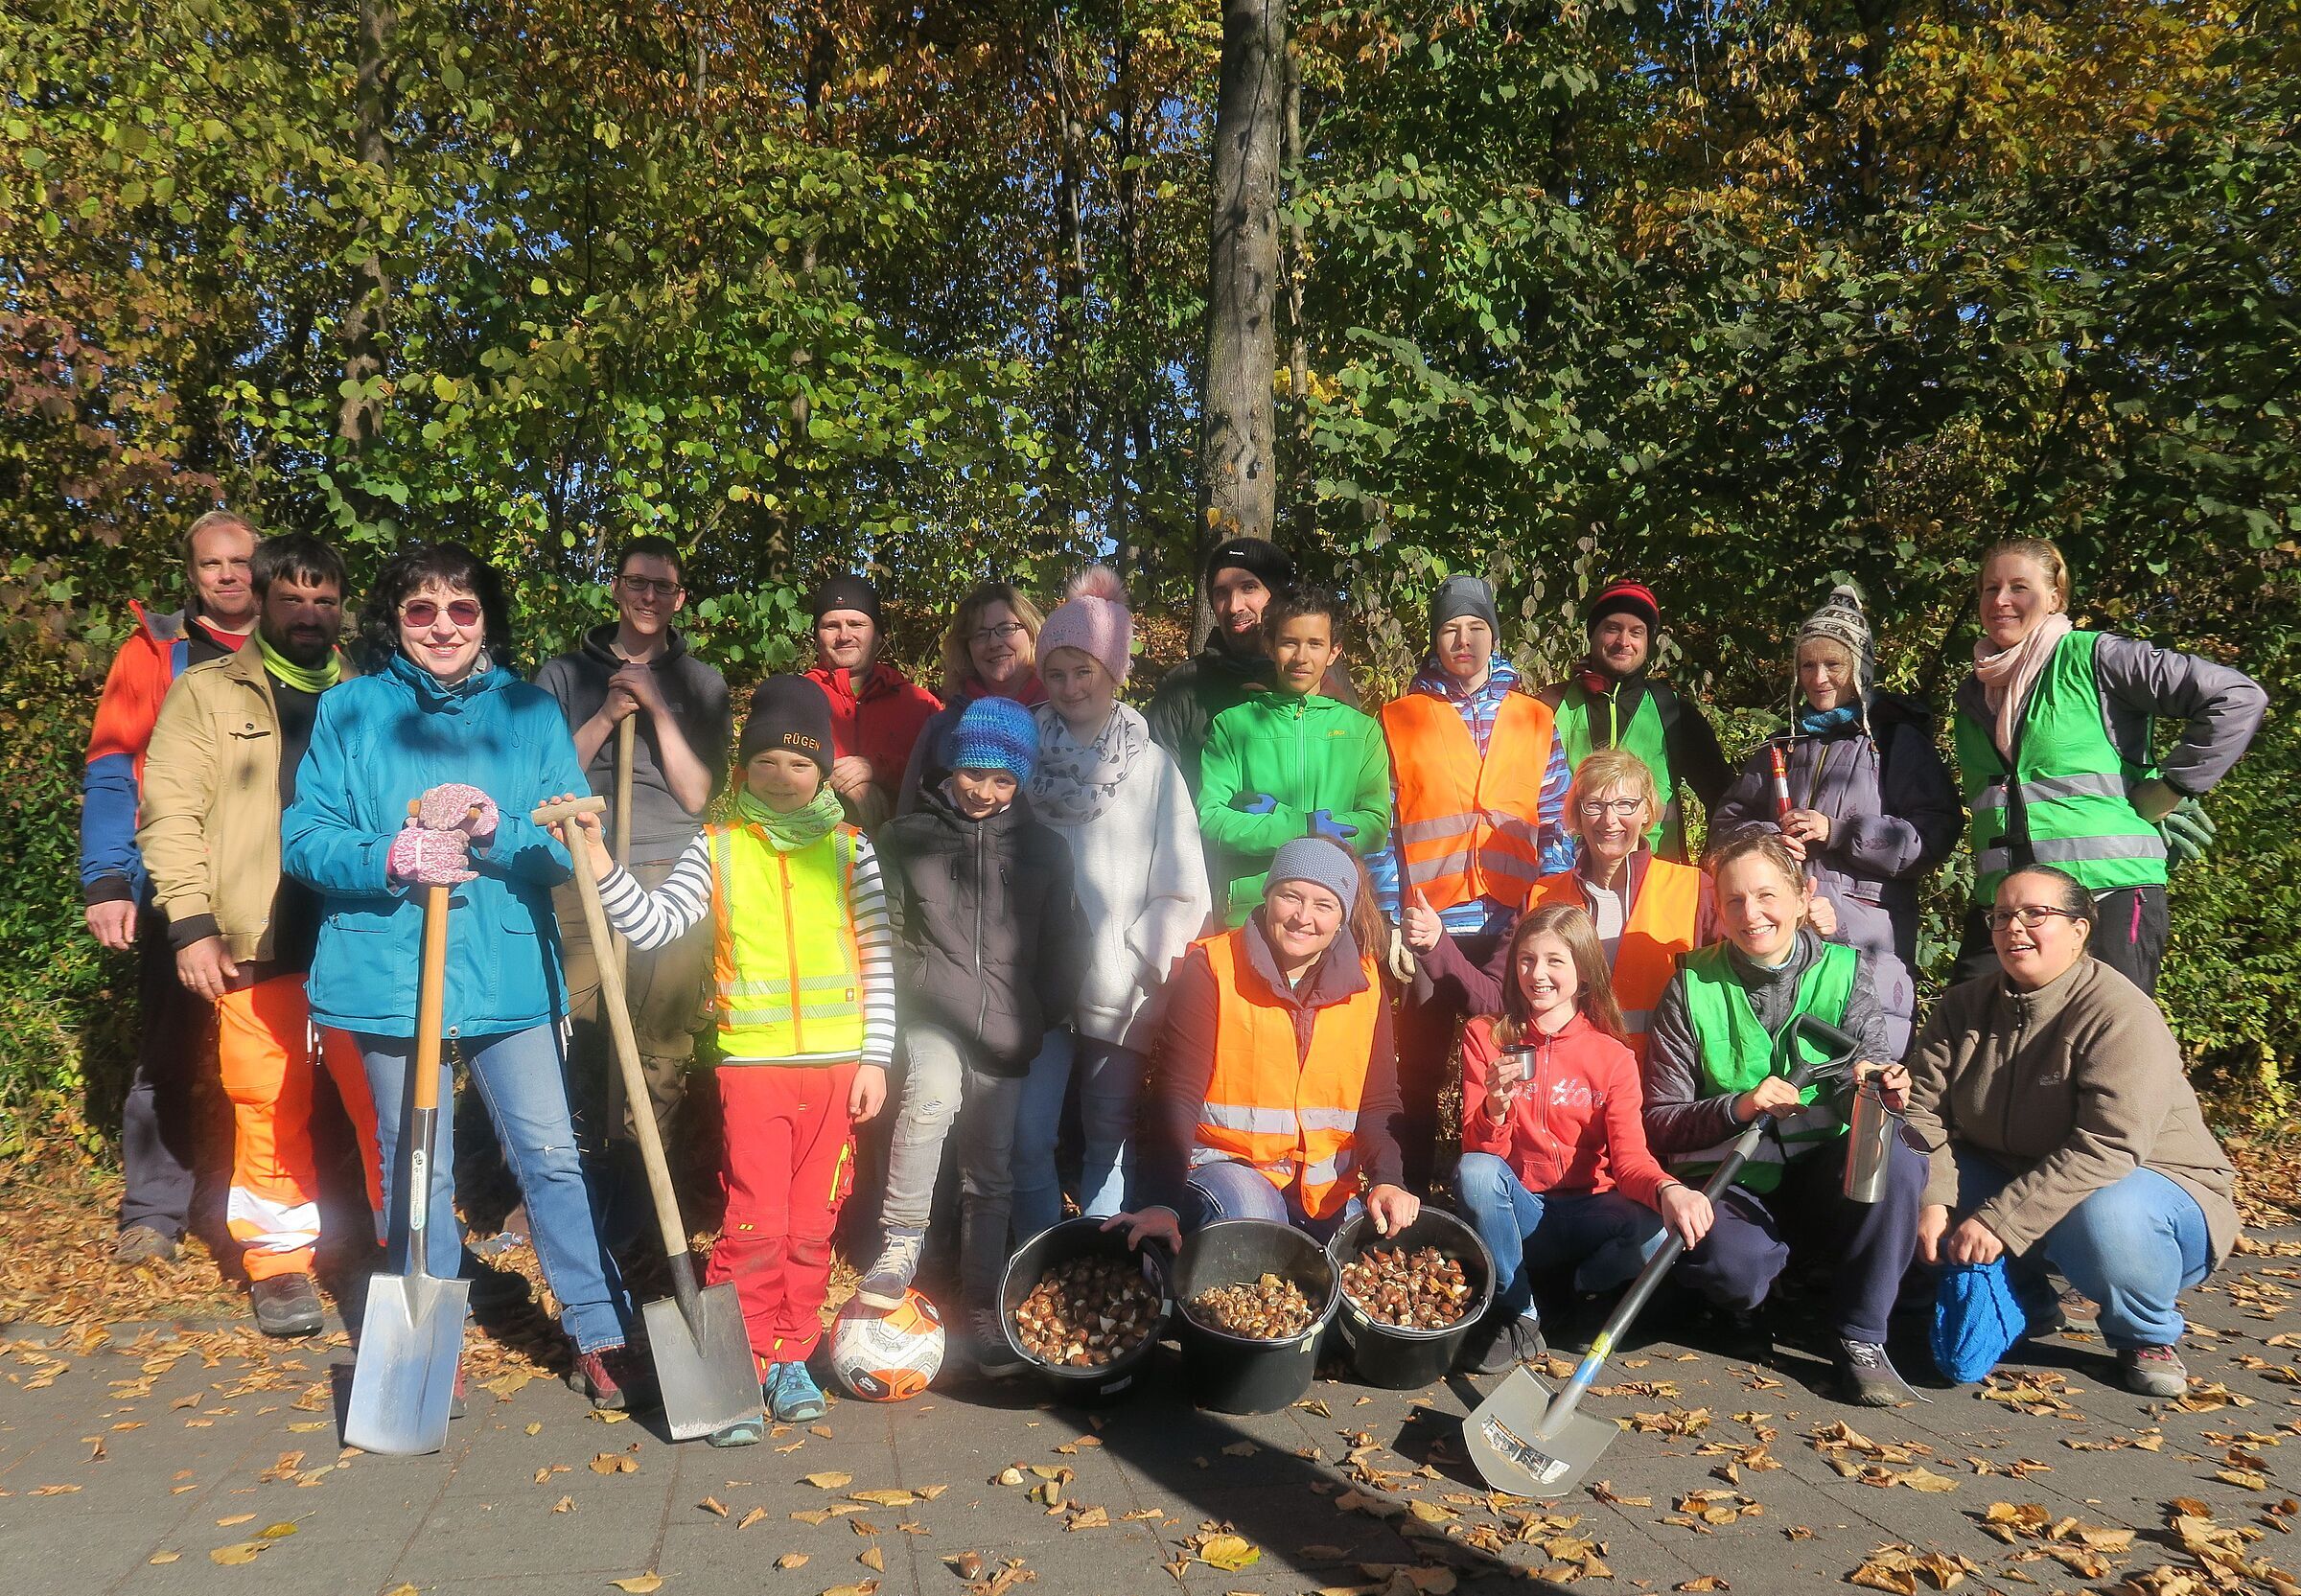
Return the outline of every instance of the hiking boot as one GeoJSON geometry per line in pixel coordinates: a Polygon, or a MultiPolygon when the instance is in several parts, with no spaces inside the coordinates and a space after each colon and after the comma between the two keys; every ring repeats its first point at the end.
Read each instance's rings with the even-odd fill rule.
{"type": "Polygon", "coordinates": [[[1001,1379],[1019,1374],[1026,1366],[1025,1361],[1012,1348],[1006,1334],[1001,1311],[994,1308],[978,1308],[969,1314],[973,1332],[974,1352],[978,1371],[985,1378],[1001,1379]]]}
{"type": "Polygon", "coordinates": [[[923,1230],[889,1229],[878,1260],[861,1280],[854,1297],[865,1306],[888,1312],[901,1306],[918,1269],[924,1239],[923,1230]]]}
{"type": "Polygon", "coordinates": [[[177,1240],[154,1227],[148,1225],[135,1225],[120,1232],[115,1240],[113,1261],[121,1265],[135,1265],[149,1262],[173,1261],[177,1253],[177,1240]]]}
{"type": "Polygon", "coordinates": [[[628,1349],[618,1346],[579,1353],[566,1381],[570,1388],[585,1396],[594,1410],[626,1411],[632,1403],[633,1370],[628,1349]]]}
{"type": "Polygon", "coordinates": [[[2116,1350],[2115,1355],[2119,1380],[2127,1390],[2147,1397],[2168,1399],[2183,1397],[2187,1392],[2188,1373],[2175,1349],[2168,1344],[2116,1350]]]}
{"type": "Polygon", "coordinates": [[[1506,1311],[1490,1313],[1467,1337],[1462,1355],[1472,1372],[1481,1375],[1502,1375],[1529,1360],[1546,1356],[1547,1350],[1537,1315],[1511,1313],[1506,1311]]]}
{"type": "Polygon", "coordinates": [[[824,1396],[803,1361],[783,1361],[774,1365],[761,1392],[774,1421],[782,1423],[805,1423],[822,1418],[827,1407],[824,1396]]]}
{"type": "Polygon", "coordinates": [[[324,1308],[311,1274],[297,1271],[253,1280],[250,1285],[250,1298],[257,1329],[268,1337],[301,1337],[318,1332],[324,1325],[324,1308]]]}
{"type": "Polygon", "coordinates": [[[738,1447],[758,1445],[765,1437],[765,1420],[755,1417],[748,1417],[710,1431],[707,1437],[707,1442],[710,1446],[722,1448],[738,1447]]]}
{"type": "Polygon", "coordinates": [[[1837,1364],[1845,1399],[1855,1405],[1871,1407],[1893,1407],[1910,1400],[1908,1389],[1889,1360],[1882,1344],[1840,1338],[1837,1364]]]}

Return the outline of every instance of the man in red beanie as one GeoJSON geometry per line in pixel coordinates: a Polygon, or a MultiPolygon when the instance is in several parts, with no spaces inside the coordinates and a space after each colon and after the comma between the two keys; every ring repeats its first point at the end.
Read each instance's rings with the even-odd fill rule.
{"type": "Polygon", "coordinates": [[[1663,809],[1648,838],[1648,845],[1661,857],[1685,864],[1686,852],[1678,783],[1683,780],[1708,808],[1716,804],[1730,787],[1733,775],[1706,715],[1664,682],[1647,676],[1653,644],[1662,628],[1658,602],[1651,590],[1636,581],[1616,580],[1599,591],[1585,613],[1590,651],[1570,678],[1546,687],[1538,697],[1552,708],[1569,766],[1577,767],[1594,750],[1620,747],[1646,762],[1663,798],[1663,809]]]}

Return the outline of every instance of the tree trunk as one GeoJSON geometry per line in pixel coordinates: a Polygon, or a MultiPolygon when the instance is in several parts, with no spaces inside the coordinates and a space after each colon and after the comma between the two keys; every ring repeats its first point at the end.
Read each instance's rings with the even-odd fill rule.
{"type": "MultiPolygon", "coordinates": [[[[1223,0],[1223,30],[1212,165],[1208,309],[1201,411],[1199,565],[1212,543],[1240,534],[1269,538],[1275,521],[1276,483],[1272,455],[1276,348],[1275,293],[1278,260],[1277,197],[1282,137],[1284,63],[1287,24],[1285,0],[1223,0]]],[[[1212,624],[1201,598],[1201,632],[1212,624]]]]}
{"type": "Polygon", "coordinates": [[[1148,375],[1141,368],[1139,332],[1145,290],[1140,174],[1133,165],[1137,155],[1137,107],[1128,27],[1122,17],[1114,42],[1113,74],[1115,102],[1114,179],[1123,297],[1114,319],[1122,353],[1123,386],[1109,448],[1110,496],[1108,524],[1115,567],[1131,588],[1145,566],[1144,545],[1136,531],[1135,474],[1149,458],[1147,402],[1148,375]]]}
{"type": "Polygon", "coordinates": [[[1041,45],[1057,130],[1056,213],[1058,254],[1055,266],[1052,364],[1056,384],[1054,426],[1058,447],[1050,493],[1050,554],[1069,544],[1076,514],[1075,488],[1080,479],[1081,423],[1080,336],[1085,279],[1081,196],[1085,160],[1086,128],[1081,114],[1078,90],[1070,60],[1060,7],[1055,9],[1041,45]]]}
{"type": "MultiPolygon", "coordinates": [[[[1298,217],[1290,219],[1286,228],[1290,388],[1294,434],[1294,479],[1291,491],[1291,512],[1298,516],[1309,501],[1310,434],[1309,353],[1304,319],[1304,280],[1308,267],[1305,230],[1298,217]]],[[[1299,60],[1290,45],[1285,50],[1283,175],[1290,184],[1297,180],[1302,157],[1299,60]]]]}
{"type": "MultiPolygon", "coordinates": [[[[360,0],[359,12],[356,156],[374,174],[379,207],[392,173],[392,154],[387,133],[391,114],[388,78],[390,35],[396,19],[388,0],[360,0]]],[[[381,374],[383,367],[383,332],[389,306],[389,286],[384,255],[385,241],[374,216],[368,214],[358,224],[366,247],[363,259],[354,267],[357,294],[342,325],[343,375],[348,382],[364,384],[381,374]]],[[[338,411],[338,431],[355,457],[379,430],[384,405],[378,395],[346,397],[338,411]]]]}

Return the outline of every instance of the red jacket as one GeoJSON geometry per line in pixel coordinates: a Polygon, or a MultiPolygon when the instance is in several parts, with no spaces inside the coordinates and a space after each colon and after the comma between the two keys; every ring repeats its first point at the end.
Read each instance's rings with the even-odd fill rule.
{"type": "Polygon", "coordinates": [[[1488,1084],[1499,1054],[1493,1015],[1476,1018],[1466,1029],[1462,1045],[1462,1136],[1464,1148],[1503,1158],[1529,1191],[1601,1192],[1617,1188],[1639,1203],[1654,1208],[1660,1189],[1671,1179],[1648,1149],[1643,1126],[1639,1067],[1630,1049],[1578,1014],[1555,1037],[1534,1032],[1535,1062],[1529,1078],[1521,1085],[1509,1119],[1498,1124],[1488,1111],[1488,1084]]]}
{"type": "Polygon", "coordinates": [[[835,753],[839,756],[861,756],[871,763],[873,782],[893,793],[899,787],[914,748],[929,717],[942,706],[937,697],[909,681],[895,666],[879,660],[866,673],[859,691],[849,689],[849,672],[818,663],[804,674],[821,687],[830,705],[835,753]]]}

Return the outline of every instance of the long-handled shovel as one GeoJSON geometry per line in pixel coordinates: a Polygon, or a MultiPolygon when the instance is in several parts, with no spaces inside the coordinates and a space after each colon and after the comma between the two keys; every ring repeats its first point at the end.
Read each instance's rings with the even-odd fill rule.
{"type": "MultiPolygon", "coordinates": [[[[632,795],[637,713],[624,717],[617,725],[614,777],[614,813],[611,852],[616,864],[627,867],[630,862],[632,795]]],[[[612,940],[612,954],[620,974],[628,974],[628,943],[618,934],[612,940]]]]}
{"type": "MultiPolygon", "coordinates": [[[[692,1439],[762,1415],[761,1387],[735,1288],[731,1282],[701,1289],[672,1186],[626,1003],[622,973],[614,958],[599,960],[602,1003],[611,1031],[673,1280],[675,1301],[659,1300],[642,1306],[666,1425],[675,1440],[692,1439]]],[[[589,861],[577,846],[573,872],[593,947],[607,947],[608,927],[589,861]]],[[[600,813],[606,803],[595,796],[539,806],[530,817],[539,826],[564,822],[579,813],[600,813]]]]}
{"type": "MultiPolygon", "coordinates": [[[[1580,1413],[1577,1406],[1623,1334],[1685,1249],[1673,1232],[1639,1272],[1565,1386],[1555,1394],[1526,1369],[1514,1370],[1464,1422],[1468,1451],[1487,1483],[1499,1492],[1541,1498],[1560,1498],[1575,1489],[1621,1431],[1615,1421],[1580,1413]]],[[[1850,1065],[1859,1044],[1844,1030],[1808,1016],[1800,1016],[1784,1033],[1782,1044],[1792,1050],[1802,1032],[1832,1054],[1820,1065],[1800,1060],[1786,1077],[1801,1090],[1815,1080],[1842,1075],[1850,1065]]],[[[1773,1120],[1761,1114],[1743,1130],[1703,1191],[1714,1203],[1742,1168],[1773,1120]]]]}
{"type": "Polygon", "coordinates": [[[425,888],[423,939],[415,1035],[411,1111],[402,1131],[410,1156],[399,1197],[407,1217],[407,1260],[405,1274],[371,1276],[343,1430],[343,1443],[373,1453],[410,1455],[437,1451],[445,1443],[468,1305],[469,1282],[431,1276],[426,1262],[431,1154],[436,1127],[451,887],[435,885],[425,888]]]}

